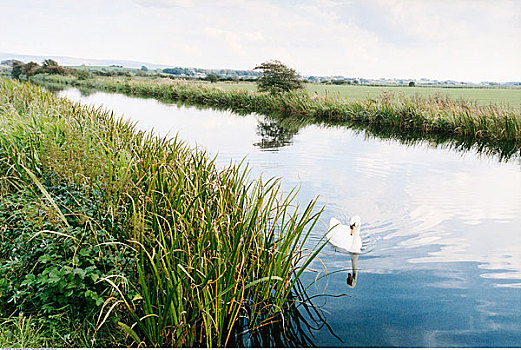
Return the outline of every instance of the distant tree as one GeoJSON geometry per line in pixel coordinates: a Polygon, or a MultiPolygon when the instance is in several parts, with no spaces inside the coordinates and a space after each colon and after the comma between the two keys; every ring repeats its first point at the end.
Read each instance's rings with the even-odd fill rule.
{"type": "Polygon", "coordinates": [[[64,75],[68,73],[70,73],[70,69],[60,66],[50,66],[46,67],[42,67],[42,72],[52,74],[57,74],[64,75]]]}
{"type": "MultiPolygon", "coordinates": [[[[36,69],[33,73],[36,74],[40,73],[57,74],[66,75],[64,74],[70,73],[70,70],[66,68],[59,65],[57,61],[51,59],[47,59],[42,62],[42,66],[36,69]]],[[[34,61],[27,64],[33,64],[34,66],[34,61]]],[[[29,73],[28,76],[34,75],[29,73]]]]}
{"type": "Polygon", "coordinates": [[[28,77],[32,76],[40,72],[41,67],[40,66],[38,63],[34,62],[31,61],[25,65],[24,72],[28,77]]]}
{"type": "Polygon", "coordinates": [[[410,81],[408,84],[409,87],[415,87],[415,82],[414,81],[410,81]]]}
{"type": "Polygon", "coordinates": [[[55,67],[59,66],[58,62],[51,59],[47,59],[42,62],[42,67],[46,68],[51,67],[55,67]]]}
{"type": "Polygon", "coordinates": [[[120,76],[128,77],[132,77],[132,74],[128,71],[119,71],[115,72],[115,75],[120,76]]]}
{"type": "Polygon", "coordinates": [[[175,75],[193,75],[193,73],[190,69],[186,68],[179,67],[176,67],[172,68],[166,68],[162,70],[163,73],[175,75]]]}
{"type": "Polygon", "coordinates": [[[268,61],[260,64],[253,69],[255,70],[259,70],[263,73],[257,80],[258,91],[266,91],[273,94],[301,89],[303,88],[303,83],[298,78],[297,72],[293,69],[288,67],[279,61],[275,60],[276,61],[268,61]]]}
{"type": "Polygon", "coordinates": [[[26,64],[15,62],[12,68],[11,75],[14,78],[18,79],[25,80],[29,77],[34,75],[40,72],[42,68],[37,64],[39,63],[33,62],[32,61],[26,64]]]}
{"type": "Polygon", "coordinates": [[[142,67],[141,65],[141,71],[146,72],[148,72],[148,68],[147,67],[143,65],[142,67]]]}
{"type": "Polygon", "coordinates": [[[219,78],[216,74],[215,74],[209,73],[211,74],[207,74],[206,78],[204,79],[211,82],[212,83],[217,82],[219,78]]]}
{"type": "Polygon", "coordinates": [[[37,64],[39,63],[33,62],[32,61],[26,64],[20,63],[14,64],[11,74],[13,78],[24,80],[38,73],[41,69],[41,67],[37,64]]]}
{"type": "Polygon", "coordinates": [[[87,72],[89,71],[85,69],[80,69],[78,70],[77,71],[77,76],[79,80],[84,80],[88,79],[92,77],[91,73],[87,72]]]}
{"type": "Polygon", "coordinates": [[[25,64],[23,62],[19,61],[13,64],[11,74],[12,78],[19,79],[22,74],[22,71],[25,64]]]}

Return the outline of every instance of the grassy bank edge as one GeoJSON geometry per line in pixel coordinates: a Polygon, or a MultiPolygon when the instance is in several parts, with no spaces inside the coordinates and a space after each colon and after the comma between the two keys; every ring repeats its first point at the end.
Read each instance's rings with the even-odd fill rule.
{"type": "Polygon", "coordinates": [[[225,90],[207,85],[187,82],[164,80],[124,78],[98,78],[81,80],[75,77],[42,74],[32,77],[34,81],[41,82],[60,83],[73,86],[98,89],[135,95],[175,100],[205,106],[227,109],[240,113],[250,113],[287,115],[317,122],[323,121],[336,123],[347,122],[364,125],[400,129],[406,132],[418,132],[426,135],[441,134],[487,141],[521,141],[521,113],[513,109],[496,105],[481,105],[461,100],[452,100],[446,97],[435,96],[428,98],[413,97],[402,95],[396,96],[385,92],[380,98],[350,101],[334,96],[321,96],[300,92],[272,95],[242,90],[225,90]]]}

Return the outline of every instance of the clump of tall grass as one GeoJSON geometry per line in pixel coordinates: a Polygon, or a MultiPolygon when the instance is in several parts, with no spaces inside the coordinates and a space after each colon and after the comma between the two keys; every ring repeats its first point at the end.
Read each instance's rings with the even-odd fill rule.
{"type": "MultiPolygon", "coordinates": [[[[46,235],[47,244],[59,244],[59,239],[73,239],[77,252],[87,245],[101,256],[127,257],[130,251],[134,262],[121,267],[115,259],[110,269],[99,263],[100,277],[83,282],[109,287],[98,291],[103,300],[99,305],[97,329],[115,322],[128,334],[128,344],[154,346],[223,346],[236,344],[241,333],[272,325],[284,318],[285,310],[294,306],[296,284],[300,275],[320,250],[308,251],[303,246],[321,212],[314,210],[314,202],[301,209],[294,202],[295,192],[283,196],[276,180],[249,180],[247,168],[234,164],[220,170],[203,151],[191,148],[179,140],[162,138],[135,129],[134,125],[114,116],[111,112],[70,102],[33,85],[0,79],[0,193],[3,199],[25,187],[31,187],[46,208],[46,221],[57,223],[52,233],[46,235]],[[75,207],[73,198],[65,206],[45,184],[71,184],[83,198],[96,198],[96,206],[75,207]],[[70,225],[85,233],[78,242],[70,233],[70,225]],[[239,318],[245,326],[239,327],[239,318]]],[[[48,261],[36,257],[38,266],[48,261]]]]}
{"type": "Polygon", "coordinates": [[[425,134],[442,134],[467,137],[479,140],[502,141],[521,141],[521,116],[518,110],[504,106],[492,105],[481,105],[468,101],[451,99],[447,97],[437,96],[426,98],[415,96],[410,97],[403,94],[396,96],[390,93],[383,93],[379,98],[354,101],[348,101],[336,96],[312,96],[304,92],[290,93],[272,95],[241,90],[224,90],[195,82],[173,81],[169,79],[98,78],[87,80],[72,80],[66,77],[44,75],[34,78],[39,81],[60,82],[67,84],[160,98],[166,98],[213,107],[229,109],[236,112],[254,112],[264,114],[276,113],[302,117],[313,121],[354,122],[374,126],[385,126],[404,130],[421,132],[425,134]]]}

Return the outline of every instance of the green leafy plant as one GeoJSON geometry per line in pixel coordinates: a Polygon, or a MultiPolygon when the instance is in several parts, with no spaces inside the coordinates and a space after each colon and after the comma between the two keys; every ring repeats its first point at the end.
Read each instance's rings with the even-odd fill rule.
{"type": "Polygon", "coordinates": [[[91,216],[97,209],[96,196],[86,197],[75,186],[61,184],[47,187],[46,194],[55,201],[56,208],[48,205],[48,200],[42,200],[40,194],[29,187],[0,199],[0,226],[4,227],[1,233],[0,248],[0,308],[3,317],[14,311],[31,312],[37,311],[41,314],[55,314],[57,310],[70,312],[74,317],[87,316],[98,310],[108,292],[107,286],[98,283],[100,278],[109,274],[121,272],[117,264],[128,263],[129,257],[121,253],[115,256],[97,243],[99,239],[108,240],[108,233],[96,227],[91,216]],[[67,215],[66,225],[59,219],[67,215]]]}

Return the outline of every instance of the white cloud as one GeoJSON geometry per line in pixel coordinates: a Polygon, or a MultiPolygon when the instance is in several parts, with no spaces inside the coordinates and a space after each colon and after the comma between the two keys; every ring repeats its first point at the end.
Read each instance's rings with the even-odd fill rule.
{"type": "Polygon", "coordinates": [[[339,74],[354,77],[386,77],[451,79],[479,81],[484,80],[521,80],[521,3],[512,1],[440,1],[434,2],[401,0],[385,1],[363,1],[308,0],[291,2],[226,0],[217,2],[198,0],[129,0],[78,2],[59,0],[51,2],[23,0],[3,5],[0,14],[0,32],[10,34],[0,37],[0,51],[44,55],[62,55],[98,58],[130,59],[175,65],[207,67],[250,69],[265,59],[281,59],[302,73],[322,75],[339,74]]]}
{"type": "Polygon", "coordinates": [[[194,5],[194,1],[192,0],[135,0],[136,3],[143,6],[148,7],[153,7],[166,8],[174,6],[175,8],[176,6],[183,7],[193,7],[194,5]]]}

